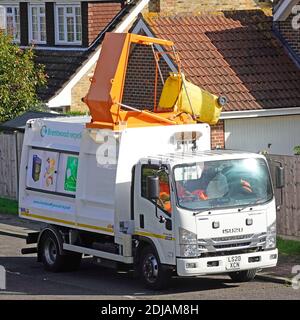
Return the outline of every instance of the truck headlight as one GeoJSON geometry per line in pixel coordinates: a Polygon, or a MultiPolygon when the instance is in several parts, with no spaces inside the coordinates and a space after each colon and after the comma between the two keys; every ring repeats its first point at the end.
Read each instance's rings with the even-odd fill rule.
{"type": "Polygon", "coordinates": [[[179,230],[179,243],[182,244],[192,244],[196,245],[197,243],[197,236],[196,234],[185,229],[180,227],[179,230]]]}
{"type": "Polygon", "coordinates": [[[275,220],[270,226],[268,226],[267,231],[266,242],[265,249],[272,249],[276,248],[276,221],[275,220]]]}
{"type": "Polygon", "coordinates": [[[198,257],[199,255],[199,253],[198,246],[194,244],[190,244],[188,245],[180,245],[180,256],[183,257],[189,258],[194,257],[198,257]]]}
{"type": "Polygon", "coordinates": [[[197,235],[194,233],[187,230],[183,228],[179,228],[179,236],[180,252],[180,256],[185,257],[195,257],[199,256],[199,253],[197,241],[197,235]]]}

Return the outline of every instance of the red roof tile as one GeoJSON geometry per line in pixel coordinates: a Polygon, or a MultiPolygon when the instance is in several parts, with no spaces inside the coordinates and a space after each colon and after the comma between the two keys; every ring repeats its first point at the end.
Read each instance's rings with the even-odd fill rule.
{"type": "Polygon", "coordinates": [[[289,57],[280,41],[276,38],[272,31],[272,19],[261,11],[251,11],[243,11],[213,15],[194,16],[190,15],[168,17],[156,16],[147,18],[147,22],[156,36],[174,41],[177,50],[182,61],[182,66],[187,78],[194,83],[215,94],[225,94],[229,101],[224,111],[233,111],[293,107],[300,107],[300,71],[289,57]]]}

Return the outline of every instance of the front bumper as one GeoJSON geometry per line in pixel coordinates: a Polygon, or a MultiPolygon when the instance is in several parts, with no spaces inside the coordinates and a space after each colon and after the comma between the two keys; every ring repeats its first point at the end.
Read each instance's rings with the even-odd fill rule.
{"type": "Polygon", "coordinates": [[[177,258],[177,274],[180,276],[193,276],[213,274],[226,273],[234,271],[246,270],[259,268],[266,268],[273,267],[277,265],[278,255],[278,249],[263,251],[245,254],[238,254],[231,256],[220,256],[205,258],[177,258]],[[230,264],[228,261],[229,257],[240,257],[239,265],[237,269],[232,269],[230,264]]]}

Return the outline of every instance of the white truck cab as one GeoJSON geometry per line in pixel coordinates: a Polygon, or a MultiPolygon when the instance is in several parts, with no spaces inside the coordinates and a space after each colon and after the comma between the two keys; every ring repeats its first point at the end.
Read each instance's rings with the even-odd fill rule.
{"type": "Polygon", "coordinates": [[[85,127],[89,117],[52,118],[28,121],[26,128],[20,169],[19,215],[23,218],[48,223],[40,232],[28,235],[27,244],[37,243],[37,248],[24,248],[23,253],[37,252],[46,269],[51,271],[70,270],[78,267],[83,254],[94,257],[96,262],[110,267],[124,265],[135,270],[147,286],[156,289],[162,288],[173,273],[179,276],[193,276],[228,273],[234,281],[250,281],[258,269],[276,266],[277,260],[276,237],[276,210],[274,192],[267,162],[264,156],[257,154],[225,150],[210,150],[210,127],[206,124],[196,124],[131,128],[123,128],[118,131],[85,127]]]}
{"type": "Polygon", "coordinates": [[[137,166],[134,212],[136,220],[139,224],[136,229],[137,234],[151,237],[161,262],[170,265],[175,265],[178,276],[194,276],[218,273],[229,273],[232,278],[240,281],[253,280],[257,269],[275,266],[277,262],[276,235],[276,209],[272,185],[266,160],[262,155],[233,151],[210,151],[200,152],[193,151],[183,154],[179,152],[141,160],[137,166]],[[147,176],[149,176],[148,187],[159,190],[159,194],[151,199],[156,199],[157,214],[154,210],[154,201],[147,197],[147,176]],[[153,181],[153,177],[158,177],[158,182],[153,181]]]}

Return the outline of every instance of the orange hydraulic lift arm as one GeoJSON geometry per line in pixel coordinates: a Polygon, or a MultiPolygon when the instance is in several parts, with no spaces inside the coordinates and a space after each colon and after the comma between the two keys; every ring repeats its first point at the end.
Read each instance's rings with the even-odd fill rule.
{"type": "Polygon", "coordinates": [[[92,120],[88,127],[92,127],[118,129],[119,124],[126,122],[128,126],[168,125],[178,123],[173,120],[169,121],[170,117],[174,117],[174,113],[167,112],[157,114],[150,112],[141,112],[126,108],[122,111],[122,100],[126,74],[131,44],[153,45],[157,44],[166,47],[173,47],[173,42],[171,41],[143,36],[134,34],[124,33],[107,33],[104,40],[100,56],[98,61],[96,67],[87,96],[83,100],[88,106],[91,112],[92,120]]]}

